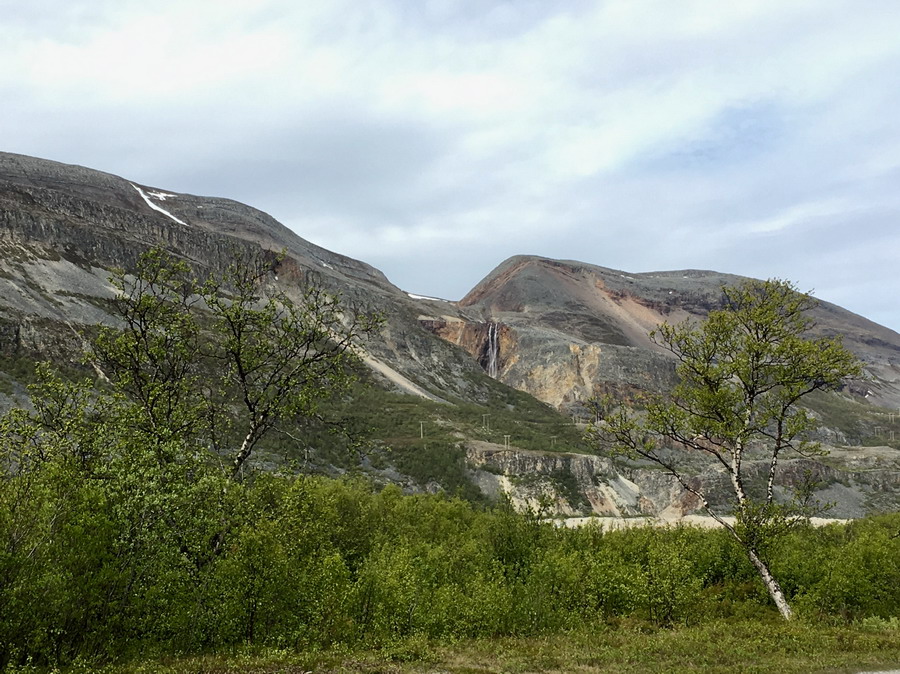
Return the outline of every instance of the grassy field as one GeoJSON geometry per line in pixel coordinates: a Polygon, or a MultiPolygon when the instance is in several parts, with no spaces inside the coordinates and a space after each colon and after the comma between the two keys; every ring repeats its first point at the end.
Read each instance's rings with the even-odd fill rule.
{"type": "Polygon", "coordinates": [[[107,674],[191,673],[254,674],[325,672],[467,673],[520,672],[616,672],[631,673],[686,672],[709,673],[734,672],[760,673],[855,672],[900,668],[900,623],[879,621],[851,626],[829,627],[771,622],[715,623],[692,628],[662,629],[639,623],[626,623],[597,632],[581,632],[543,637],[483,639],[439,645],[414,636],[376,651],[300,653],[279,652],[251,653],[184,658],[159,658],[101,669],[81,670],[77,667],[65,671],[101,671],[107,674]]]}

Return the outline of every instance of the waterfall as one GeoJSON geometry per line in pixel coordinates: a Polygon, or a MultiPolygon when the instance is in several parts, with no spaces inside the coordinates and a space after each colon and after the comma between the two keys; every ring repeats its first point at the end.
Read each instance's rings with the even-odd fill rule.
{"type": "Polygon", "coordinates": [[[498,325],[492,321],[488,325],[488,331],[486,349],[486,370],[488,375],[493,378],[497,378],[499,371],[499,336],[498,325]]]}

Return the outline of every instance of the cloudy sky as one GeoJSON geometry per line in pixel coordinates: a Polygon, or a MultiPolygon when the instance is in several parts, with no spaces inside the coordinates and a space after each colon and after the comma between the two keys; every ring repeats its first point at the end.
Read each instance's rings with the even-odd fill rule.
{"type": "Polygon", "coordinates": [[[802,288],[900,331],[900,3],[895,0],[560,0],[171,0],[0,0],[0,149],[89,166],[168,190],[234,198],[267,211],[308,240],[375,265],[405,290],[457,300],[504,258],[521,253],[573,259],[630,271],[695,268],[793,280],[802,288]]]}

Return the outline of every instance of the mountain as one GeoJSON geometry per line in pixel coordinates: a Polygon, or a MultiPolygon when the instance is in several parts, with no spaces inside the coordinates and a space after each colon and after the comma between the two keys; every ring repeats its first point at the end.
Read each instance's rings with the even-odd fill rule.
{"type": "MultiPolygon", "coordinates": [[[[572,407],[598,392],[611,391],[626,395],[633,390],[662,390],[671,382],[671,360],[648,336],[659,323],[701,319],[712,309],[722,306],[722,287],[743,281],[742,277],[710,271],[691,270],[643,273],[631,273],[573,261],[562,261],[530,256],[516,256],[502,263],[462,299],[458,305],[469,316],[494,323],[499,334],[498,375],[502,381],[559,407],[572,407]]],[[[852,384],[847,393],[885,407],[900,407],[900,334],[828,302],[820,302],[812,314],[816,336],[842,336],[845,345],[865,363],[866,380],[852,384]]],[[[431,328],[447,338],[465,345],[465,339],[456,340],[457,327],[436,323],[431,328]]]]}
{"type": "Polygon", "coordinates": [[[281,276],[288,287],[312,280],[341,295],[349,305],[383,312],[389,318],[380,339],[368,345],[368,360],[374,371],[402,390],[435,399],[444,395],[471,396],[483,400],[487,389],[476,381],[483,371],[460,352],[420,328],[416,319],[428,301],[414,299],[391,284],[380,271],[362,262],[326,250],[304,240],[260,210],[229,200],[173,193],[89,169],[0,152],[0,353],[15,356],[50,356],[63,361],[76,361],[82,346],[76,335],[82,327],[111,321],[104,304],[114,293],[108,279],[111,268],[131,269],[143,251],[159,246],[190,263],[200,273],[224,268],[236,249],[264,248],[287,253],[281,276]],[[423,365],[433,359],[442,363],[440,368],[423,365]]]}
{"type": "MultiPolygon", "coordinates": [[[[202,272],[221,270],[237,251],[266,248],[285,252],[278,283],[290,294],[310,282],[318,283],[357,309],[379,311],[387,318],[382,332],[363,346],[373,389],[361,392],[344,413],[357,424],[375,429],[370,453],[359,466],[350,466],[317,437],[307,441],[316,451],[317,469],[333,472],[361,468],[378,480],[398,482],[411,489],[461,489],[470,495],[508,493],[520,505],[544,503],[550,496],[559,513],[624,515],[690,512],[694,507],[671,481],[646,467],[591,457],[579,434],[587,397],[609,391],[626,397],[642,390],[662,390],[673,381],[673,362],[646,335],[660,320],[698,319],[721,302],[721,287],[740,278],[703,270],[633,274],[577,262],[518,255],[501,264],[458,303],[433,300],[404,293],[372,266],[311,244],[258,209],[230,200],[177,193],[86,168],[0,152],[0,408],[27,403],[23,389],[32,361],[45,358],[75,368],[94,325],[114,322],[109,310],[111,269],[130,269],[146,249],[160,246],[202,272]]],[[[815,314],[819,333],[843,335],[848,346],[865,361],[870,378],[837,397],[819,400],[815,410],[822,418],[821,438],[834,444],[874,443],[873,428],[894,429],[873,403],[895,407],[900,403],[900,335],[824,301],[815,314]]],[[[811,465],[824,479],[823,495],[842,504],[840,513],[851,516],[894,505],[900,481],[900,452],[887,448],[846,451],[839,462],[811,465]]],[[[309,455],[310,447],[278,447],[259,460],[263,466],[302,451],[309,455]]],[[[786,465],[785,480],[811,466],[802,462],[786,465]]],[[[699,470],[698,478],[714,484],[719,476],[699,470]]]]}

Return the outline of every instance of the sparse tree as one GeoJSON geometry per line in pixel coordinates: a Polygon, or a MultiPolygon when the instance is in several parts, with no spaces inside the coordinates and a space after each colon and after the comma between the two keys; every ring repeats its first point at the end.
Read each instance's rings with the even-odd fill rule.
{"type": "Polygon", "coordinates": [[[232,479],[239,479],[251,454],[268,432],[281,423],[315,415],[319,401],[346,389],[353,377],[353,366],[359,362],[358,342],[381,325],[379,316],[350,311],[338,298],[314,283],[285,290],[276,278],[283,256],[263,251],[252,256],[237,252],[224,273],[199,281],[187,265],[156,249],[142,256],[133,275],[121,274],[112,281],[120,292],[114,304],[123,326],[103,329],[94,345],[93,358],[118,391],[134,402],[140,411],[137,423],[157,444],[161,462],[171,460],[173,441],[195,440],[223,456],[230,454],[228,472],[232,479]]]}
{"type": "MultiPolygon", "coordinates": [[[[671,474],[685,490],[695,495],[706,511],[730,532],[754,565],[782,616],[789,620],[793,612],[766,559],[766,547],[782,532],[817,509],[808,485],[800,485],[792,501],[778,500],[776,486],[780,460],[790,451],[805,456],[821,453],[821,446],[806,439],[816,422],[800,401],[815,391],[837,389],[847,377],[860,376],[861,366],[838,338],[814,338],[808,335],[813,322],[807,314],[816,301],[784,280],[747,281],[724,290],[724,308],[712,311],[704,323],[662,324],[650,337],[675,357],[679,382],[668,395],[648,396],[641,401],[639,413],[620,406],[590,428],[589,435],[604,450],[649,460],[671,474]],[[736,522],[725,519],[726,512],[712,506],[702,487],[690,477],[687,463],[701,456],[728,475],[733,494],[731,508],[736,522]],[[752,487],[745,462],[749,454],[766,461],[764,484],[752,487]]],[[[597,407],[609,410],[609,400],[597,407]]]]}
{"type": "Polygon", "coordinates": [[[380,316],[350,310],[339,298],[313,282],[298,289],[295,300],[278,286],[275,271],[280,260],[279,256],[235,261],[221,278],[211,278],[202,286],[202,295],[212,317],[210,328],[212,334],[210,358],[221,375],[220,384],[226,399],[235,400],[243,413],[238,416],[242,438],[231,464],[232,477],[237,478],[254,449],[267,433],[280,422],[314,415],[319,400],[345,391],[353,378],[353,367],[359,363],[359,341],[381,325],[380,316]]]}

